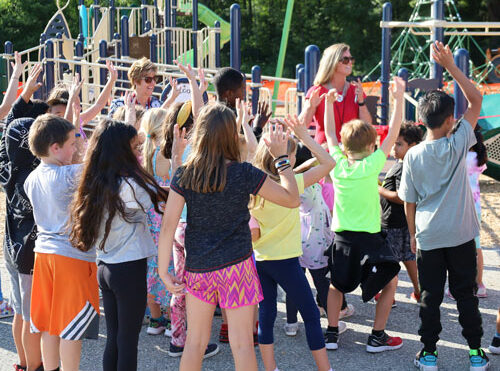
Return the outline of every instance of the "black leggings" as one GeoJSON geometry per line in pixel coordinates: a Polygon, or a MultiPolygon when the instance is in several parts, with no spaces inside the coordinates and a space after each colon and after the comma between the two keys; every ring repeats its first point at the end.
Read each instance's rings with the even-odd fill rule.
{"type": "Polygon", "coordinates": [[[107,371],[125,371],[137,369],[137,352],[139,336],[146,307],[147,293],[146,279],[147,265],[147,259],[143,259],[115,264],[107,264],[101,261],[98,265],[98,280],[102,293],[107,331],[107,339],[103,359],[103,369],[107,371]]]}

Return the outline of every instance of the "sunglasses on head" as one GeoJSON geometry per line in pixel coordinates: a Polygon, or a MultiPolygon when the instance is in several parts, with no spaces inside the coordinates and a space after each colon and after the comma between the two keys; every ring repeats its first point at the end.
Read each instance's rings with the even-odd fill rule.
{"type": "Polygon", "coordinates": [[[346,56],[344,58],[343,56],[340,60],[341,63],[346,65],[350,62],[354,63],[355,62],[355,58],[351,56],[350,57],[346,56]]]}
{"type": "Polygon", "coordinates": [[[147,76],[142,78],[147,84],[149,84],[154,81],[156,83],[160,82],[161,81],[161,77],[159,76],[150,77],[152,76],[147,76]]]}

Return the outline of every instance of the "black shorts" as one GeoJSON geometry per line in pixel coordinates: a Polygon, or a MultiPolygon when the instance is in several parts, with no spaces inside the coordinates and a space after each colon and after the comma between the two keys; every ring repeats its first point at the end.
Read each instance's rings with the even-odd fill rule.
{"type": "Polygon", "coordinates": [[[340,291],[344,293],[348,293],[354,291],[360,284],[362,291],[362,298],[365,303],[372,298],[396,276],[400,270],[400,266],[390,247],[387,245],[382,233],[373,233],[344,231],[336,233],[333,247],[330,249],[329,260],[329,265],[332,285],[340,291]]]}

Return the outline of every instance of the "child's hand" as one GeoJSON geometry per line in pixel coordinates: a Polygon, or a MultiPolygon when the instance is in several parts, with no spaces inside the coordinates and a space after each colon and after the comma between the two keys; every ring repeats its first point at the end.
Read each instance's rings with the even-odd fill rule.
{"type": "Polygon", "coordinates": [[[448,45],[445,46],[442,42],[438,41],[432,44],[432,58],[439,64],[446,69],[453,66],[454,62],[453,55],[448,45]]]}
{"type": "Polygon", "coordinates": [[[169,76],[169,84],[171,87],[171,100],[172,98],[175,99],[178,95],[179,97],[180,92],[178,89],[178,83],[176,79],[175,79],[171,76],[169,76]]]}
{"type": "Polygon", "coordinates": [[[295,115],[292,116],[288,114],[284,121],[287,127],[292,130],[293,133],[300,139],[304,138],[305,136],[309,135],[308,132],[307,125],[306,125],[295,115]]]}
{"type": "Polygon", "coordinates": [[[289,137],[288,132],[284,131],[282,125],[277,124],[273,126],[275,127],[270,128],[269,133],[269,138],[264,137],[262,138],[267,146],[269,151],[273,157],[273,158],[277,158],[283,155],[287,155],[288,137],[289,137]]]}
{"type": "Polygon", "coordinates": [[[174,60],[174,62],[185,75],[190,80],[196,79],[196,71],[192,69],[191,65],[189,64],[187,64],[187,66],[182,65],[181,63],[176,60],[174,60]]]}
{"type": "Polygon", "coordinates": [[[202,95],[207,89],[208,87],[208,82],[205,77],[205,74],[203,68],[200,68],[198,72],[200,83],[199,88],[202,95]]]}
{"type": "Polygon", "coordinates": [[[37,80],[39,76],[42,71],[42,67],[40,63],[38,63],[33,66],[34,67],[30,70],[28,78],[25,83],[24,89],[30,96],[31,97],[35,91],[36,91],[42,86],[42,82],[37,82],[37,80]]]}
{"type": "Polygon", "coordinates": [[[80,74],[76,73],[73,78],[73,80],[69,90],[69,100],[70,102],[74,102],[77,98],[79,102],[79,95],[83,84],[83,80],[80,81],[80,74]]]}
{"type": "Polygon", "coordinates": [[[406,84],[405,80],[400,77],[394,75],[393,79],[391,92],[395,100],[402,100],[404,97],[404,93],[406,89],[406,84]]]}
{"type": "Polygon", "coordinates": [[[179,130],[179,128],[178,124],[175,124],[174,127],[173,136],[172,153],[172,159],[177,158],[180,162],[181,160],[188,142],[185,136],[186,136],[186,129],[179,130]]]}
{"type": "Polygon", "coordinates": [[[242,123],[244,114],[244,102],[242,101],[238,98],[236,98],[235,103],[236,112],[237,116],[237,121],[236,119],[237,125],[237,131],[239,134],[241,127],[242,123]]]}
{"type": "Polygon", "coordinates": [[[185,291],[185,285],[179,278],[172,275],[168,273],[164,274],[166,275],[161,275],[161,279],[162,279],[165,285],[166,289],[174,295],[182,295],[185,291]]]}
{"type": "Polygon", "coordinates": [[[312,93],[308,100],[311,107],[315,109],[317,108],[325,96],[325,94],[320,94],[321,87],[318,86],[312,93]]]}
{"type": "Polygon", "coordinates": [[[411,250],[413,254],[416,254],[416,239],[415,235],[411,236],[410,237],[410,244],[411,250]]]}
{"type": "Polygon", "coordinates": [[[328,91],[325,96],[326,102],[332,104],[337,100],[338,94],[337,90],[334,88],[333,88],[328,91]]]}
{"type": "Polygon", "coordinates": [[[255,118],[254,117],[251,112],[251,103],[249,102],[244,102],[243,100],[242,104],[243,112],[243,116],[242,121],[243,125],[248,125],[250,121],[251,121],[255,118]]]}
{"type": "Polygon", "coordinates": [[[253,127],[256,128],[258,127],[262,128],[266,125],[269,120],[269,119],[272,114],[272,110],[269,110],[269,104],[266,102],[258,102],[258,106],[256,115],[253,122],[253,127]]]}
{"type": "Polygon", "coordinates": [[[109,72],[109,80],[114,82],[117,80],[118,76],[118,72],[116,68],[112,62],[108,60],[106,60],[106,66],[109,72]]]}
{"type": "Polygon", "coordinates": [[[15,50],[14,57],[15,63],[11,63],[12,69],[13,67],[12,78],[13,78],[18,80],[20,77],[26,65],[27,65],[28,61],[26,61],[22,63],[20,54],[16,51],[15,50]]]}

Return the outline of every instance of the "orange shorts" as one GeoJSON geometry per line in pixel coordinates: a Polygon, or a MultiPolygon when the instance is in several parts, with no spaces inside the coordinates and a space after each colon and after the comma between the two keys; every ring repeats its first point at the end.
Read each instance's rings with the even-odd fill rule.
{"type": "Polygon", "coordinates": [[[95,263],[53,254],[36,253],[34,267],[31,300],[31,333],[46,332],[66,340],[80,340],[88,327],[99,313],[99,298],[97,278],[96,274],[97,268],[95,263]]]}

